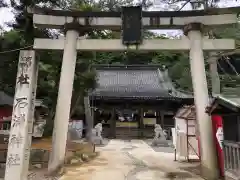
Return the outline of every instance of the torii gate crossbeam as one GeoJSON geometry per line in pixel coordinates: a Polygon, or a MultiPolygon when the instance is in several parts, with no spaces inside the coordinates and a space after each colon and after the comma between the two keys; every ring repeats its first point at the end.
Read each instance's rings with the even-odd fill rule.
{"type": "MultiPolygon", "coordinates": [[[[147,39],[143,41],[143,44],[139,45],[137,49],[134,45],[132,49],[127,47],[122,44],[120,39],[104,39],[106,40],[98,39],[81,39],[77,40],[77,50],[80,51],[125,51],[129,50],[136,51],[157,51],[161,50],[176,51],[189,51],[191,48],[191,43],[189,39],[185,38],[186,39],[174,40],[157,39],[149,40],[147,39]]],[[[231,39],[203,39],[202,45],[202,49],[206,51],[214,51],[231,50],[235,49],[235,41],[231,39]]],[[[42,39],[36,38],[34,41],[34,49],[64,50],[65,39],[42,39]]]]}

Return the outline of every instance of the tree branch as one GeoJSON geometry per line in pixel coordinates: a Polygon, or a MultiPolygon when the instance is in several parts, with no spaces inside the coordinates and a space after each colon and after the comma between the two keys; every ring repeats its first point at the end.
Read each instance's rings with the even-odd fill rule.
{"type": "Polygon", "coordinates": [[[192,0],[187,0],[182,6],[182,7],[177,10],[180,11],[192,0]]]}
{"type": "Polygon", "coordinates": [[[4,8],[9,6],[3,1],[5,0],[0,0],[0,8],[4,8]]]}
{"type": "Polygon", "coordinates": [[[239,74],[236,69],[225,55],[224,58],[227,63],[228,63],[231,68],[235,73],[238,77],[239,75],[239,74]]]}
{"type": "MultiPolygon", "coordinates": [[[[172,5],[180,2],[187,1],[185,0],[177,0],[169,2],[168,2],[165,0],[162,2],[169,4],[167,5],[172,5]]],[[[191,1],[192,0],[190,0],[190,1],[191,1]]]]}

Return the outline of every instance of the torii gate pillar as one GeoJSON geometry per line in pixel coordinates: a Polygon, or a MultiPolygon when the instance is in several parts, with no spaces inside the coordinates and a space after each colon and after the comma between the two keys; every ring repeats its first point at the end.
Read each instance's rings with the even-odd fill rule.
{"type": "Polygon", "coordinates": [[[77,42],[79,34],[77,26],[80,24],[74,23],[69,23],[65,25],[66,34],[64,44],[64,48],[62,65],[60,78],[58,96],[56,108],[56,112],[54,120],[54,129],[52,139],[52,151],[49,162],[48,169],[49,172],[56,170],[60,166],[64,163],[65,154],[66,148],[69,119],[72,95],[74,78],[76,62],[77,54],[77,42]]]}
{"type": "Polygon", "coordinates": [[[204,61],[202,39],[203,39],[202,34],[204,24],[198,23],[192,23],[185,26],[184,30],[184,34],[187,35],[190,41],[190,60],[191,72],[194,94],[194,98],[196,110],[196,117],[200,134],[201,158],[202,171],[202,175],[207,179],[211,179],[213,180],[218,179],[219,175],[218,171],[216,155],[216,150],[212,132],[212,122],[210,116],[205,112],[209,102],[209,98],[208,91],[206,76],[204,61]]]}

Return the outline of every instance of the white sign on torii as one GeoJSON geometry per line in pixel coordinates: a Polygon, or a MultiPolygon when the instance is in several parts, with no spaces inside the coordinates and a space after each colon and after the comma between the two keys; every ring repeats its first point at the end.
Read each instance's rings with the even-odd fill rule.
{"type": "Polygon", "coordinates": [[[218,127],[216,134],[216,137],[218,142],[221,149],[223,148],[223,144],[222,144],[224,139],[223,134],[223,128],[222,127],[218,127]]]}
{"type": "MultiPolygon", "coordinates": [[[[237,23],[237,14],[236,9],[229,8],[222,10],[202,11],[184,12],[186,11],[176,12],[143,12],[143,17],[142,22],[145,29],[184,29],[185,34],[188,38],[177,40],[144,40],[142,45],[137,48],[141,51],[176,50],[181,50],[189,51],[195,102],[196,104],[197,117],[199,124],[202,153],[202,162],[203,166],[209,168],[206,174],[211,175],[211,179],[216,179],[217,174],[216,169],[215,154],[213,146],[215,145],[209,136],[212,135],[211,121],[205,112],[205,108],[208,104],[208,94],[204,61],[203,50],[213,51],[222,50],[230,50],[235,49],[235,44],[234,40],[226,39],[216,39],[212,40],[203,38],[202,35],[203,26],[212,26],[226,24],[233,24],[237,23]]],[[[104,29],[121,30],[121,14],[117,12],[84,12],[41,9],[32,9],[34,25],[39,27],[61,29],[65,27],[66,33],[65,39],[34,39],[34,49],[41,49],[64,50],[56,111],[54,123],[53,141],[53,145],[51,157],[49,164],[49,171],[57,169],[64,161],[67,136],[70,108],[73,86],[74,75],[77,55],[77,50],[84,51],[125,51],[127,48],[122,45],[120,40],[105,40],[79,39],[79,31],[85,25],[91,26],[94,29],[104,29]]],[[[28,164],[22,163],[15,166],[10,166],[6,167],[6,171],[5,180],[25,180],[28,164]]],[[[24,149],[22,149],[19,156],[23,157],[24,149]]],[[[16,132],[13,128],[11,133],[16,132]]],[[[28,137],[24,135],[25,140],[28,137]]],[[[10,154],[8,152],[8,160],[10,154]]]]}

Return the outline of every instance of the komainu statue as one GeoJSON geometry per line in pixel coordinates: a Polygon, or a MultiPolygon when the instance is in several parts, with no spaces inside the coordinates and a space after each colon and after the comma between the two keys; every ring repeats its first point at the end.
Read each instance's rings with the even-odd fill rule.
{"type": "Polygon", "coordinates": [[[164,145],[168,145],[166,138],[166,134],[163,130],[161,126],[159,124],[155,124],[154,132],[155,134],[152,144],[153,145],[155,146],[160,144],[164,145]]]}
{"type": "Polygon", "coordinates": [[[102,123],[98,123],[94,128],[93,130],[92,128],[92,139],[94,144],[103,144],[102,131],[102,123]]]}

